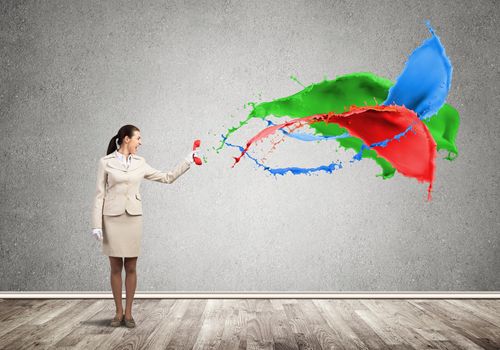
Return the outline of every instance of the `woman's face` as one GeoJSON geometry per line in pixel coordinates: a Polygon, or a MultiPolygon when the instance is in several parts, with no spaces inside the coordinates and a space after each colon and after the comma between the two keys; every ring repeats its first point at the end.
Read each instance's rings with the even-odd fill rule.
{"type": "Polygon", "coordinates": [[[140,131],[135,130],[132,138],[127,137],[126,135],[124,141],[126,149],[128,150],[129,154],[136,154],[139,146],[143,143],[141,143],[141,138],[140,131]]]}

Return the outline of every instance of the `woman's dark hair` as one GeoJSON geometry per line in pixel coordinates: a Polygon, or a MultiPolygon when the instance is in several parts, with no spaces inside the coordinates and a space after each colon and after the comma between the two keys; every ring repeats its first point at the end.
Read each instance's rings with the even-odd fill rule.
{"type": "Polygon", "coordinates": [[[135,131],[140,131],[140,129],[133,125],[127,124],[129,125],[125,125],[120,128],[117,135],[113,136],[109,143],[107,151],[107,155],[108,155],[118,149],[116,144],[116,140],[118,137],[118,144],[121,145],[126,135],[130,138],[134,137],[133,136],[135,131]]]}

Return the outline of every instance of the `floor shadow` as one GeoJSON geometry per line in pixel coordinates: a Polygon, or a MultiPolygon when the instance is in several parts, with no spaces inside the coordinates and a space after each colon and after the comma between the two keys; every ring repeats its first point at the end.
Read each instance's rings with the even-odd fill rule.
{"type": "Polygon", "coordinates": [[[93,320],[88,320],[80,322],[81,325],[84,326],[106,327],[114,328],[109,325],[111,321],[111,319],[97,319],[93,320]]]}

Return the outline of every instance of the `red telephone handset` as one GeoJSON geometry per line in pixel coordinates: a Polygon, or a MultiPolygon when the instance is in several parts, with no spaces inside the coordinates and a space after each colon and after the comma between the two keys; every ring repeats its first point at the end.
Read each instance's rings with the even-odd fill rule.
{"type": "MultiPolygon", "coordinates": [[[[201,141],[198,139],[194,141],[193,146],[193,151],[200,147],[201,141]]],[[[202,161],[201,158],[197,157],[193,155],[193,157],[195,164],[200,165],[202,165],[202,161]]]]}

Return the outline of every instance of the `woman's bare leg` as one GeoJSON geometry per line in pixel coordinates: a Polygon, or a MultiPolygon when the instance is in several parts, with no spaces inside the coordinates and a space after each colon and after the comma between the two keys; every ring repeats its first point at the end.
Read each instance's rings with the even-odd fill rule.
{"type": "Polygon", "coordinates": [[[113,294],[116,307],[116,317],[121,318],[123,314],[122,295],[122,275],[123,261],[121,257],[114,257],[110,256],[111,274],[110,281],[111,279],[111,286],[113,294]]]}
{"type": "Polygon", "coordinates": [[[125,318],[129,320],[132,318],[132,305],[136,287],[137,283],[136,266],[137,261],[137,257],[129,257],[131,258],[126,257],[124,263],[126,274],[125,284],[126,288],[126,301],[125,314],[125,318]]]}

